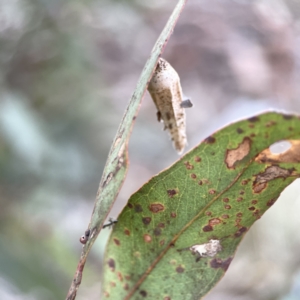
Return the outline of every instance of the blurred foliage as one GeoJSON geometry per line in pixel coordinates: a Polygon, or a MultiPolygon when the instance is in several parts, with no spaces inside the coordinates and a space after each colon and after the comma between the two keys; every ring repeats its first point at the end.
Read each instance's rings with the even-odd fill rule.
{"type": "MultiPolygon", "coordinates": [[[[61,299],[66,294],[80,254],[79,238],[87,226],[106,157],[124,110],[147,58],[173,7],[173,1],[124,1],[0,0],[0,229],[0,299],[61,299]]],[[[217,128],[237,118],[271,107],[299,112],[299,86],[300,62],[299,26],[300,4],[292,0],[219,1],[215,0],[189,0],[163,55],[175,68],[180,75],[184,91],[193,100],[195,107],[187,112],[188,137],[190,148],[217,128]]],[[[298,251],[300,242],[289,230],[297,226],[296,209],[288,211],[288,207],[297,207],[298,189],[294,188],[293,192],[279,209],[286,209],[293,226],[282,221],[275,235],[273,231],[266,231],[264,239],[260,237],[265,229],[252,230],[242,249],[246,255],[231,266],[224,280],[225,285],[208,296],[213,299],[221,294],[223,299],[265,299],[278,299],[289,290],[295,272],[299,272],[298,251]],[[248,277],[238,286],[228,278],[230,273],[242,267],[247,266],[248,277]],[[258,262],[254,265],[245,262],[250,257],[258,262]],[[287,235],[286,248],[281,244],[287,235]],[[262,279],[255,274],[263,274],[262,279]]],[[[127,179],[112,214],[115,218],[131,194],[153,175],[174,162],[178,157],[156,119],[154,106],[147,94],[135,126],[130,144],[131,165],[127,179]]],[[[101,259],[108,230],[99,239],[86,267],[82,286],[76,299],[99,299],[101,259]]],[[[276,214],[277,203],[272,210],[276,214]]]]}

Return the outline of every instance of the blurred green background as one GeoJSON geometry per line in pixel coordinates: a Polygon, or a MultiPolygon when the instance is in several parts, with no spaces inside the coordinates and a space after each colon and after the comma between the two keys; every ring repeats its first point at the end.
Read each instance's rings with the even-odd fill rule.
{"type": "MultiPolygon", "coordinates": [[[[0,300],[42,300],[64,299],[74,274],[81,250],[79,239],[88,225],[101,175],[111,143],[139,76],[154,44],[177,1],[155,0],[151,1],[133,0],[89,0],[85,1],[67,0],[0,0],[0,300]]],[[[163,55],[174,67],[180,75],[184,93],[192,99],[195,107],[187,111],[187,132],[190,150],[213,131],[235,120],[272,108],[300,113],[300,2],[296,0],[189,0],[163,55]]],[[[205,299],[211,300],[228,299],[254,300],[276,299],[293,300],[300,299],[300,237],[297,233],[300,223],[300,184],[297,180],[269,212],[255,224],[239,248],[237,255],[223,280],[205,299]]],[[[152,176],[179,159],[166,133],[157,121],[155,107],[146,93],[135,125],[129,147],[130,169],[123,188],[111,213],[111,217],[117,217],[130,195],[152,176]]],[[[77,299],[100,299],[102,257],[109,230],[103,230],[89,257],[77,299]]]]}

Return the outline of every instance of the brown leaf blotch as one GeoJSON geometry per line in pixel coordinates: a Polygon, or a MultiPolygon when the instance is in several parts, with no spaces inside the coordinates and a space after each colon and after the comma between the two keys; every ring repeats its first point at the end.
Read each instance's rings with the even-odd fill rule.
{"type": "Polygon", "coordinates": [[[256,162],[261,163],[273,163],[271,164],[280,163],[299,163],[300,161],[300,140],[286,140],[291,144],[290,148],[283,152],[282,153],[274,154],[270,151],[270,148],[264,150],[260,153],[259,153],[255,159],[256,162]]]}
{"type": "Polygon", "coordinates": [[[265,126],[268,128],[277,124],[275,121],[270,121],[266,123],[265,126]]]}
{"type": "Polygon", "coordinates": [[[198,156],[197,156],[194,158],[195,162],[201,162],[201,158],[198,156]]]}
{"type": "Polygon", "coordinates": [[[170,216],[173,218],[176,218],[177,216],[178,215],[174,212],[171,212],[170,216]]]}
{"type": "Polygon", "coordinates": [[[131,276],[129,275],[125,275],[125,278],[128,282],[131,278],[131,276]]]}
{"type": "Polygon", "coordinates": [[[135,204],[134,207],[135,211],[138,213],[143,212],[142,206],[139,204],[135,204]]]}
{"type": "Polygon", "coordinates": [[[287,114],[283,114],[283,119],[288,120],[292,119],[294,116],[292,115],[287,114]]]}
{"type": "Polygon", "coordinates": [[[211,211],[207,211],[206,210],[205,215],[210,216],[212,215],[212,212],[211,211]]]}
{"type": "Polygon", "coordinates": [[[242,180],[241,184],[244,185],[245,185],[250,181],[248,180],[242,180]]]}
{"type": "Polygon", "coordinates": [[[120,246],[120,240],[119,240],[116,238],[113,239],[113,240],[116,245],[119,246],[120,246]]]}
{"type": "Polygon", "coordinates": [[[204,141],[204,142],[208,144],[212,144],[215,143],[216,139],[212,136],[207,137],[204,141]]]}
{"type": "Polygon", "coordinates": [[[244,132],[244,130],[240,128],[236,128],[238,129],[236,130],[238,134],[240,134],[244,132]]]}
{"type": "Polygon", "coordinates": [[[239,237],[244,233],[248,230],[247,229],[246,227],[241,227],[234,235],[235,237],[239,237]]]}
{"type": "Polygon", "coordinates": [[[144,217],[143,219],[142,217],[142,221],[145,225],[149,225],[151,222],[152,218],[150,217],[144,217]]]}
{"type": "Polygon", "coordinates": [[[229,205],[225,205],[224,208],[229,210],[230,208],[231,210],[231,206],[229,205]]]}
{"type": "Polygon", "coordinates": [[[173,198],[177,193],[178,192],[174,189],[170,190],[167,190],[167,193],[170,198],[173,198]]]}
{"type": "Polygon", "coordinates": [[[115,263],[114,259],[110,258],[107,263],[109,267],[109,268],[113,273],[115,270],[115,263]]]}
{"type": "Polygon", "coordinates": [[[255,116],[248,119],[248,121],[252,123],[257,122],[260,120],[258,117],[255,116]]]}
{"type": "Polygon", "coordinates": [[[259,193],[263,191],[267,186],[267,183],[259,183],[261,184],[256,184],[253,188],[254,193],[259,193]]]}
{"type": "Polygon", "coordinates": [[[247,208],[251,211],[254,211],[255,209],[255,207],[254,206],[247,208]]]}
{"type": "Polygon", "coordinates": [[[110,294],[106,291],[104,291],[104,296],[107,298],[109,298],[110,294]]]}
{"type": "Polygon", "coordinates": [[[215,194],[216,192],[216,190],[212,189],[210,189],[209,192],[209,194],[215,194]]]}
{"type": "Polygon", "coordinates": [[[252,199],[251,204],[256,205],[258,202],[258,200],[253,200],[252,199]]]}
{"type": "Polygon", "coordinates": [[[178,266],[176,269],[176,272],[179,273],[183,273],[185,270],[182,266],[178,266]]]}
{"type": "Polygon", "coordinates": [[[117,272],[118,278],[122,283],[123,280],[123,276],[121,272],[117,272]]]}
{"type": "Polygon", "coordinates": [[[158,226],[160,228],[165,228],[165,224],[163,223],[159,223],[158,226]]]}
{"type": "Polygon", "coordinates": [[[231,169],[235,169],[235,164],[243,159],[249,154],[251,147],[251,142],[250,138],[246,137],[245,137],[241,143],[236,147],[238,148],[228,150],[226,151],[226,155],[225,162],[228,168],[231,169]]]}
{"type": "Polygon", "coordinates": [[[202,228],[204,232],[206,232],[213,231],[213,227],[211,225],[207,225],[202,228]]]}
{"type": "Polygon", "coordinates": [[[271,199],[267,202],[267,206],[269,207],[273,205],[276,201],[278,199],[274,198],[272,199],[271,199]]]}
{"type": "Polygon", "coordinates": [[[192,173],[194,174],[192,174],[189,176],[193,179],[196,179],[197,178],[196,174],[192,173]]]}
{"type": "Polygon", "coordinates": [[[147,292],[145,290],[141,290],[140,293],[141,296],[143,297],[147,297],[147,292]]]}
{"type": "Polygon", "coordinates": [[[125,228],[124,233],[125,235],[130,236],[130,230],[126,229],[125,228]]]}
{"type": "Polygon", "coordinates": [[[240,212],[235,215],[240,218],[240,216],[241,218],[243,214],[240,212]]]}
{"type": "Polygon", "coordinates": [[[123,289],[127,291],[128,289],[129,291],[129,287],[128,283],[127,283],[123,285],[123,289]]]}
{"type": "Polygon", "coordinates": [[[280,167],[276,165],[274,165],[266,168],[264,172],[255,175],[255,179],[253,183],[253,192],[258,193],[265,189],[267,185],[267,182],[277,178],[285,178],[290,177],[294,170],[294,168],[289,169],[285,169],[280,167]]]}
{"type": "Polygon", "coordinates": [[[152,237],[148,234],[144,234],[144,240],[146,243],[150,243],[152,241],[152,237]]]}
{"type": "Polygon", "coordinates": [[[151,205],[150,203],[149,210],[153,213],[158,213],[164,211],[165,207],[160,203],[152,203],[151,205]]]}
{"type": "Polygon", "coordinates": [[[243,199],[243,197],[238,197],[236,201],[239,202],[241,202],[243,199]]]}
{"type": "Polygon", "coordinates": [[[224,219],[228,219],[229,217],[229,215],[225,214],[224,213],[221,217],[224,219]]]}
{"type": "Polygon", "coordinates": [[[162,240],[158,243],[162,246],[165,244],[165,240],[162,240]]]}
{"type": "Polygon", "coordinates": [[[133,208],[133,205],[130,203],[129,202],[127,206],[131,209],[133,208]]]}
{"type": "Polygon", "coordinates": [[[198,184],[201,185],[203,184],[202,180],[199,180],[198,184]]]}
{"type": "Polygon", "coordinates": [[[163,300],[171,300],[171,297],[167,297],[169,296],[165,297],[164,296],[163,300]]]}
{"type": "Polygon", "coordinates": [[[223,202],[228,203],[229,202],[229,198],[223,198],[223,202]]]}
{"type": "Polygon", "coordinates": [[[161,235],[161,229],[159,228],[155,228],[153,232],[155,236],[157,236],[161,235]]]}
{"type": "Polygon", "coordinates": [[[232,257],[227,258],[229,259],[223,260],[218,258],[214,258],[212,261],[211,259],[210,266],[215,269],[220,268],[224,270],[224,272],[226,272],[232,260],[232,257]]]}
{"type": "Polygon", "coordinates": [[[223,222],[218,218],[214,218],[209,220],[209,225],[214,226],[219,224],[223,222]]]}
{"type": "Polygon", "coordinates": [[[186,161],[185,163],[184,161],[184,164],[186,168],[186,169],[191,170],[195,167],[189,163],[191,162],[186,161]]]}
{"type": "Polygon", "coordinates": [[[240,195],[244,195],[245,193],[244,189],[243,191],[242,189],[239,193],[240,195]]]}

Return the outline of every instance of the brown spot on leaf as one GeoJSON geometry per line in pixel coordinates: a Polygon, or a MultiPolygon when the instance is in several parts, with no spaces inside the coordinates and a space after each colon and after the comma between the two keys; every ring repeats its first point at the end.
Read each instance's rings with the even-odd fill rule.
{"type": "Polygon", "coordinates": [[[212,144],[215,143],[216,139],[212,136],[207,137],[204,141],[204,142],[208,144],[212,144]]]}
{"type": "Polygon", "coordinates": [[[243,214],[240,212],[235,215],[240,218],[240,216],[241,218],[243,214]]]}
{"type": "Polygon", "coordinates": [[[204,232],[206,232],[213,231],[213,227],[211,225],[207,225],[202,228],[204,232]]]}
{"type": "Polygon", "coordinates": [[[165,240],[162,240],[158,243],[162,246],[165,244],[165,240]]]}
{"type": "Polygon", "coordinates": [[[229,215],[225,214],[224,213],[221,217],[224,219],[228,219],[229,217],[229,215]]]}
{"type": "Polygon", "coordinates": [[[138,213],[142,212],[143,210],[141,205],[139,204],[135,204],[134,207],[135,211],[138,213]]]}
{"type": "Polygon", "coordinates": [[[195,162],[201,162],[201,158],[198,156],[197,156],[194,158],[195,162]]]}
{"type": "Polygon", "coordinates": [[[208,211],[207,211],[204,213],[208,216],[211,216],[212,214],[212,212],[208,211]]]}
{"type": "Polygon", "coordinates": [[[129,202],[127,206],[131,209],[133,208],[133,205],[130,203],[129,202]]]}
{"type": "Polygon", "coordinates": [[[288,120],[292,119],[294,116],[292,115],[287,114],[283,114],[283,119],[288,120]]]}
{"type": "Polygon", "coordinates": [[[203,184],[202,180],[199,180],[198,184],[201,185],[203,184]]]}
{"type": "MultiPolygon", "coordinates": [[[[251,133],[250,136],[252,138],[256,137],[256,134],[255,133],[251,133]]],[[[251,124],[251,125],[255,126],[252,124],[251,124]]]]}
{"type": "Polygon", "coordinates": [[[289,131],[293,131],[295,129],[292,127],[288,127],[288,129],[289,131]]]}
{"type": "Polygon", "coordinates": [[[175,212],[171,212],[170,215],[172,218],[176,218],[177,214],[175,212]]]}
{"type": "Polygon", "coordinates": [[[229,202],[229,198],[223,198],[223,202],[228,203],[229,202]]]}
{"type": "Polygon", "coordinates": [[[223,222],[218,218],[214,218],[209,220],[209,225],[214,226],[219,224],[223,222]]]}
{"type": "Polygon", "coordinates": [[[248,230],[247,229],[246,227],[243,227],[239,228],[239,229],[234,235],[235,237],[239,237],[248,230]]]}
{"type": "Polygon", "coordinates": [[[167,193],[169,197],[173,198],[177,193],[178,192],[174,189],[170,190],[167,190],[167,193]]]}
{"type": "Polygon", "coordinates": [[[104,291],[104,295],[107,299],[110,295],[107,291],[104,291]]]}
{"type": "Polygon", "coordinates": [[[149,210],[153,213],[158,213],[164,211],[165,207],[160,203],[153,203],[149,206],[149,210]]]}
{"type": "Polygon", "coordinates": [[[185,270],[181,265],[177,267],[176,270],[177,273],[183,273],[185,270]]]}
{"type": "Polygon", "coordinates": [[[129,287],[128,283],[127,283],[123,285],[123,289],[127,291],[128,289],[129,291],[129,287]]]}
{"type": "Polygon", "coordinates": [[[196,174],[192,174],[190,175],[192,179],[196,179],[197,178],[196,174]]]}
{"type": "Polygon", "coordinates": [[[238,197],[236,201],[239,202],[241,202],[243,199],[243,197],[238,197]]]}
{"type": "Polygon", "coordinates": [[[292,175],[294,168],[290,169],[285,169],[280,167],[276,165],[274,165],[266,168],[264,172],[255,175],[255,180],[253,183],[253,191],[256,193],[262,192],[261,191],[266,188],[268,182],[274,179],[279,178],[284,178],[284,179],[292,175]]]}
{"type": "Polygon", "coordinates": [[[149,225],[150,224],[152,219],[150,218],[152,217],[144,217],[143,219],[142,217],[142,221],[145,225],[149,225]]]}
{"type": "Polygon", "coordinates": [[[243,129],[239,128],[236,129],[238,130],[236,130],[238,134],[240,134],[244,132],[243,129]]]}
{"type": "Polygon", "coordinates": [[[128,282],[131,278],[131,276],[129,275],[125,275],[125,278],[128,282]]]}
{"type": "Polygon", "coordinates": [[[228,168],[232,169],[236,169],[235,168],[236,163],[240,161],[246,157],[249,154],[251,146],[251,142],[250,138],[246,137],[245,137],[241,143],[239,144],[237,148],[228,150],[226,152],[226,157],[225,162],[228,168]]]}
{"type": "Polygon", "coordinates": [[[209,192],[209,194],[215,194],[216,192],[216,190],[212,189],[210,189],[209,192]]]}
{"type": "Polygon", "coordinates": [[[172,300],[170,299],[172,298],[167,296],[162,299],[164,300],[172,300]]]}
{"type": "Polygon", "coordinates": [[[144,234],[144,240],[146,243],[150,243],[152,241],[152,237],[148,234],[144,234]]]}
{"type": "Polygon", "coordinates": [[[192,165],[187,161],[185,162],[184,163],[185,167],[186,165],[186,169],[191,170],[195,167],[192,165]]]}
{"type": "Polygon", "coordinates": [[[253,200],[252,199],[251,204],[256,205],[258,202],[258,200],[253,200]]]}
{"type": "Polygon", "coordinates": [[[224,208],[229,210],[230,208],[231,210],[231,206],[229,205],[225,205],[224,208]]]}
{"type": "Polygon", "coordinates": [[[158,226],[160,228],[165,228],[165,224],[163,223],[159,223],[158,226]]]}
{"type": "Polygon", "coordinates": [[[267,186],[267,183],[262,183],[255,185],[253,188],[254,193],[259,193],[263,191],[267,186]]]}
{"type": "Polygon", "coordinates": [[[159,228],[155,228],[153,232],[155,236],[157,236],[161,235],[161,229],[159,228]]]}
{"type": "Polygon", "coordinates": [[[270,121],[266,123],[265,126],[268,128],[277,124],[275,121],[270,121]]]}
{"type": "Polygon", "coordinates": [[[143,297],[147,297],[147,292],[145,290],[141,290],[140,293],[141,296],[143,297]]]}
{"type": "Polygon", "coordinates": [[[255,126],[255,125],[251,123],[247,126],[250,128],[254,128],[255,126]]]}
{"type": "Polygon", "coordinates": [[[255,209],[255,207],[254,206],[247,208],[251,211],[254,211],[255,209]]]}
{"type": "Polygon", "coordinates": [[[119,246],[120,246],[120,241],[116,238],[113,239],[113,240],[116,245],[119,246]]]}
{"type": "Polygon", "coordinates": [[[300,161],[300,140],[287,140],[291,145],[289,149],[288,149],[282,153],[274,154],[270,151],[270,148],[264,150],[260,153],[259,153],[255,159],[256,162],[261,163],[299,163],[300,161]]]}
{"type": "Polygon", "coordinates": [[[121,281],[123,281],[123,276],[121,272],[117,272],[117,274],[119,281],[123,282],[121,281]]]}
{"type": "Polygon", "coordinates": [[[242,189],[239,194],[242,195],[246,194],[245,193],[244,189],[243,191],[242,189]]]}
{"type": "Polygon", "coordinates": [[[227,258],[229,259],[223,260],[219,258],[215,258],[211,260],[210,265],[211,267],[215,269],[220,268],[224,270],[226,272],[232,260],[232,257],[227,258]]]}
{"type": "Polygon", "coordinates": [[[107,263],[109,267],[109,268],[113,273],[115,270],[115,263],[114,259],[110,258],[107,263]]]}
{"type": "Polygon", "coordinates": [[[249,181],[250,180],[242,180],[241,183],[242,185],[246,185],[249,181]]]}
{"type": "Polygon", "coordinates": [[[125,235],[130,236],[130,230],[126,229],[125,228],[124,233],[125,235]]]}
{"type": "Polygon", "coordinates": [[[248,121],[252,123],[260,121],[259,120],[259,118],[255,116],[248,119],[248,121]]]}
{"type": "Polygon", "coordinates": [[[267,206],[269,207],[273,205],[276,201],[278,199],[274,198],[272,199],[271,199],[267,202],[267,206]]]}

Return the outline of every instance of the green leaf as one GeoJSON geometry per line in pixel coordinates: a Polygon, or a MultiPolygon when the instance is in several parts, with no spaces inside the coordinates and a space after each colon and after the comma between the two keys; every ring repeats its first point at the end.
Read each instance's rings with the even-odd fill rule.
{"type": "Polygon", "coordinates": [[[166,170],[154,177],[132,196],[121,214],[108,243],[105,260],[103,295],[112,299],[198,299],[204,296],[220,279],[224,275],[232,260],[237,247],[244,235],[255,221],[259,219],[270,206],[276,201],[283,189],[299,176],[300,168],[299,161],[300,117],[270,112],[229,125],[206,139],[199,145],[166,170]],[[208,257],[197,257],[189,247],[208,243],[212,239],[220,242],[222,249],[208,257]],[[291,147],[283,154],[275,155],[269,152],[268,147],[279,140],[290,140],[291,147]]]}

